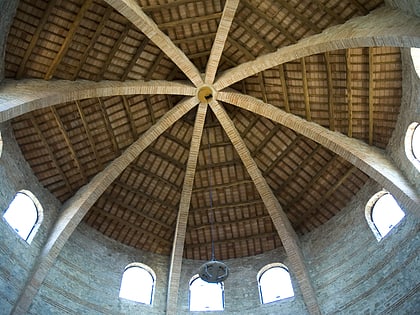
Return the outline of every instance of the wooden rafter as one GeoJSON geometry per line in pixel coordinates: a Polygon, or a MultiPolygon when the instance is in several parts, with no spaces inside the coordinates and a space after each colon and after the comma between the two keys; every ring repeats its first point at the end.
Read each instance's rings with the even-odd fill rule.
{"type": "Polygon", "coordinates": [[[126,80],[129,74],[140,57],[144,50],[147,45],[149,44],[150,40],[148,37],[144,38],[140,45],[136,50],[136,52],[130,61],[130,63],[125,67],[123,75],[122,74],[121,79],[122,81],[126,80]]]}
{"type": "Polygon", "coordinates": [[[311,121],[311,113],[309,97],[308,85],[307,74],[305,58],[301,58],[302,74],[303,94],[304,97],[305,113],[306,120],[311,121]]]}
{"type": "Polygon", "coordinates": [[[115,55],[120,48],[121,45],[127,37],[127,35],[130,30],[130,24],[126,24],[122,32],[119,36],[117,40],[113,45],[111,50],[107,58],[102,66],[100,71],[96,76],[96,80],[99,81],[103,79],[103,74],[107,71],[109,66],[114,58],[115,55]]]}
{"type": "Polygon", "coordinates": [[[352,79],[351,54],[351,50],[347,48],[345,58],[346,56],[346,92],[347,96],[348,118],[348,130],[347,135],[350,137],[354,136],[353,135],[353,113],[352,86],[352,82],[351,77],[352,79]]]}
{"type": "Polygon", "coordinates": [[[375,83],[374,78],[374,71],[373,52],[373,48],[369,46],[369,53],[368,51],[369,57],[369,95],[368,99],[369,115],[369,132],[368,141],[369,145],[373,145],[374,120],[374,87],[375,83]]]}
{"type": "Polygon", "coordinates": [[[85,0],[82,6],[74,20],[68,32],[66,37],[59,50],[47,71],[44,77],[45,80],[49,80],[53,77],[55,72],[61,61],[66,54],[76,32],[85,14],[91,5],[94,0],[85,0]]]}
{"type": "Polygon", "coordinates": [[[330,56],[328,52],[324,53],[324,58],[326,66],[327,79],[328,93],[328,103],[329,123],[329,129],[335,131],[335,127],[334,108],[334,97],[333,86],[332,71],[331,67],[330,56]]]}
{"type": "Polygon", "coordinates": [[[103,167],[103,163],[102,160],[99,155],[95,145],[95,142],[92,136],[91,129],[90,131],[89,125],[86,119],[86,115],[85,115],[82,107],[80,101],[75,101],[76,107],[82,122],[84,129],[89,141],[89,144],[95,157],[95,159],[100,169],[104,168],[103,167]]]}
{"type": "Polygon", "coordinates": [[[58,128],[65,141],[70,152],[70,155],[77,168],[79,173],[85,182],[87,182],[87,177],[84,171],[84,169],[81,165],[76,152],[71,141],[64,125],[55,106],[51,106],[50,109],[54,117],[55,121],[58,126],[58,128]]]}
{"type": "Polygon", "coordinates": [[[137,139],[138,138],[138,134],[137,129],[135,125],[135,121],[132,114],[131,109],[131,107],[126,96],[122,95],[121,97],[125,113],[127,116],[130,127],[131,132],[133,136],[133,139],[137,139]]]}
{"type": "Polygon", "coordinates": [[[287,30],[279,23],[269,18],[260,10],[254,6],[248,1],[250,0],[242,0],[241,3],[242,4],[246,7],[253,13],[257,15],[257,16],[276,29],[292,43],[296,43],[296,38],[287,30]]]}
{"type": "Polygon", "coordinates": [[[177,26],[188,24],[186,25],[197,23],[201,23],[212,20],[218,20],[222,17],[222,13],[214,13],[208,15],[192,17],[190,18],[185,18],[180,20],[163,23],[158,24],[159,29],[164,30],[171,28],[172,28],[179,27],[177,26]]]}
{"type": "Polygon", "coordinates": [[[49,1],[47,6],[40,21],[37,23],[37,27],[35,32],[32,37],[28,47],[25,49],[25,53],[22,60],[19,65],[19,68],[16,75],[16,78],[19,79],[23,77],[26,66],[27,63],[33,51],[33,50],[37,43],[39,39],[40,35],[46,24],[56,3],[56,0],[51,0],[53,1],[49,1]]]}
{"type": "Polygon", "coordinates": [[[113,7],[107,7],[98,26],[97,26],[94,34],[90,40],[88,45],[84,51],[84,52],[81,58],[79,59],[77,67],[72,77],[72,80],[75,80],[78,76],[89,55],[89,54],[96,43],[97,40],[101,34],[108,21],[110,16],[113,11],[113,7]]]}

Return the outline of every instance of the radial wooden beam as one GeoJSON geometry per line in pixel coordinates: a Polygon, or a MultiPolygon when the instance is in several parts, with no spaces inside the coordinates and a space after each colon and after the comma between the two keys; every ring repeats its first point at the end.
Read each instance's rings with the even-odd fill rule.
{"type": "Polygon", "coordinates": [[[214,80],[225,44],[230,29],[240,0],[227,0],[224,8],[221,20],[218,26],[218,28],[207,65],[206,69],[205,84],[213,84],[214,80]]]}
{"type": "Polygon", "coordinates": [[[181,102],[175,107],[169,111],[154,125],[141,135],[137,141],[135,142],[101,172],[96,175],[88,184],[84,186],[65,203],[60,211],[57,219],[38,258],[24,287],[20,296],[16,302],[12,311],[14,315],[20,314],[22,315],[26,314],[31,304],[41,285],[60,252],[71,235],[85,215],[88,211],[113,181],[123,172],[126,167],[136,159],[141,152],[142,152],[166,130],[190,110],[197,105],[198,101],[196,97],[192,97],[181,102]]]}
{"type": "Polygon", "coordinates": [[[296,277],[300,287],[304,301],[310,314],[321,314],[314,290],[306,267],[302,250],[300,246],[298,237],[290,223],[280,204],[266,181],[242,138],[224,109],[218,102],[214,101],[209,104],[235,148],[257,189],[271,218],[287,254],[293,271],[296,277]]]}
{"type": "Polygon", "coordinates": [[[150,17],[146,15],[140,7],[137,1],[133,0],[104,0],[137,27],[141,31],[175,63],[178,67],[191,81],[196,87],[204,84],[199,71],[181,50],[173,43],[169,37],[160,30],[154,21],[150,17]]]}
{"type": "Polygon", "coordinates": [[[420,18],[405,14],[399,10],[391,9],[385,7],[374,11],[366,16],[354,18],[341,25],[331,28],[326,32],[308,37],[303,39],[297,43],[289,46],[280,48],[275,52],[261,56],[254,60],[244,63],[224,72],[215,82],[214,87],[216,90],[220,90],[253,75],[265,70],[270,69],[284,63],[304,57],[329,51],[354,47],[368,47],[381,46],[404,47],[420,47],[420,18]]]}
{"type": "Polygon", "coordinates": [[[194,96],[196,92],[195,88],[189,84],[179,82],[134,80],[122,82],[118,81],[107,81],[95,82],[82,80],[72,81],[61,80],[51,81],[46,81],[33,79],[27,80],[4,80],[0,86],[0,122],[6,121],[23,114],[31,111],[62,103],[84,99],[98,97],[103,97],[119,95],[151,94],[171,94],[189,96],[194,96]]]}
{"type": "Polygon", "coordinates": [[[177,314],[177,302],[181,271],[183,252],[185,240],[188,217],[195,174],[200,146],[207,109],[207,104],[200,103],[196,116],[194,128],[191,142],[191,146],[187,164],[179,208],[171,258],[168,286],[166,315],[177,314]]]}
{"type": "Polygon", "coordinates": [[[229,103],[267,118],[281,124],[310,139],[319,143],[340,156],[367,174],[383,186],[397,198],[405,208],[416,216],[420,216],[419,206],[420,202],[420,197],[418,193],[391,159],[387,157],[383,150],[370,146],[363,142],[329,130],[317,124],[305,120],[299,117],[283,111],[277,107],[263,102],[255,98],[235,92],[217,92],[217,99],[229,103]]]}

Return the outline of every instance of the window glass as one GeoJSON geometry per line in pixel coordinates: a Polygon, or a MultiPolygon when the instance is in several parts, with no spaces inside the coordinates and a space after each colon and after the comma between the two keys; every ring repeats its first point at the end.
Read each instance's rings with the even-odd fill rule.
{"type": "Polygon", "coordinates": [[[294,296],[293,288],[290,276],[287,267],[281,264],[275,264],[268,268],[269,269],[264,268],[260,272],[258,281],[260,293],[260,299],[262,304],[264,304],[288,298],[294,296]]]}
{"type": "Polygon", "coordinates": [[[389,233],[390,230],[399,222],[400,222],[405,215],[392,195],[388,193],[384,193],[381,197],[378,198],[373,206],[371,216],[372,214],[372,220],[379,233],[382,238],[389,233]]]}
{"type": "Polygon", "coordinates": [[[130,264],[124,271],[121,283],[119,297],[130,300],[142,303],[151,305],[153,300],[153,296],[155,283],[155,275],[151,273],[152,271],[147,270],[142,266],[138,264],[130,264]]]}
{"type": "Polygon", "coordinates": [[[18,234],[22,238],[28,242],[29,242],[35,232],[35,229],[38,223],[40,223],[40,212],[32,197],[32,195],[28,192],[22,192],[17,193],[12,201],[9,206],[4,213],[3,217],[8,223],[18,234]]]}
{"type": "Polygon", "coordinates": [[[190,282],[190,311],[219,311],[224,310],[224,287],[223,282],[215,283],[210,283],[206,282],[201,279],[196,274],[190,282]]]}
{"type": "Polygon", "coordinates": [[[411,54],[413,63],[418,76],[420,77],[420,48],[413,48],[415,47],[411,48],[411,54]]]}

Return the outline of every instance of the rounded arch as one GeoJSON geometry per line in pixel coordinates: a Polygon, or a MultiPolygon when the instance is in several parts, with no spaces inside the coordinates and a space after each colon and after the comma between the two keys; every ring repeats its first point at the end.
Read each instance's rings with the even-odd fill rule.
{"type": "MultiPolygon", "coordinates": [[[[407,157],[412,164],[420,171],[420,123],[416,122],[412,122],[407,129],[405,137],[405,152],[407,157]]],[[[419,59],[420,57],[420,52],[419,54],[419,59]]],[[[420,59],[419,62],[420,64],[420,59]]]]}
{"type": "Polygon", "coordinates": [[[381,190],[381,191],[373,195],[369,200],[366,205],[365,210],[365,217],[368,224],[373,233],[378,241],[382,240],[389,232],[393,227],[401,221],[405,214],[401,209],[394,197],[389,192],[385,190],[381,190]]]}
{"type": "Polygon", "coordinates": [[[154,271],[148,266],[138,262],[128,264],[125,268],[122,276],[120,288],[119,297],[141,303],[151,305],[153,304],[153,300],[155,288],[156,280],[156,275],[154,271]]]}
{"type": "Polygon", "coordinates": [[[290,298],[294,296],[294,292],[289,270],[287,266],[281,263],[271,263],[266,265],[257,273],[257,277],[258,287],[261,304],[265,304],[285,299],[290,298]]]}
{"type": "Polygon", "coordinates": [[[209,283],[204,281],[196,274],[190,279],[189,284],[189,307],[190,311],[223,311],[225,303],[224,290],[224,282],[213,283],[209,283]]]}
{"type": "Polygon", "coordinates": [[[39,228],[43,220],[43,209],[40,203],[33,193],[27,190],[19,190],[16,194],[3,214],[4,218],[20,237],[28,243],[31,243],[39,228]]]}

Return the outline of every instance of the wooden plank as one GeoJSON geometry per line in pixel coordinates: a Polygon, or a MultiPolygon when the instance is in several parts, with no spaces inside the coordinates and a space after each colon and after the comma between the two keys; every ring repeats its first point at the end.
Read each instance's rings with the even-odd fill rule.
{"type": "Polygon", "coordinates": [[[49,80],[53,77],[55,72],[61,61],[67,52],[69,47],[78,28],[85,14],[91,5],[94,0],[85,0],[70,28],[65,39],[60,48],[54,59],[51,63],[49,68],[46,73],[44,77],[45,80],[49,80]]]}

